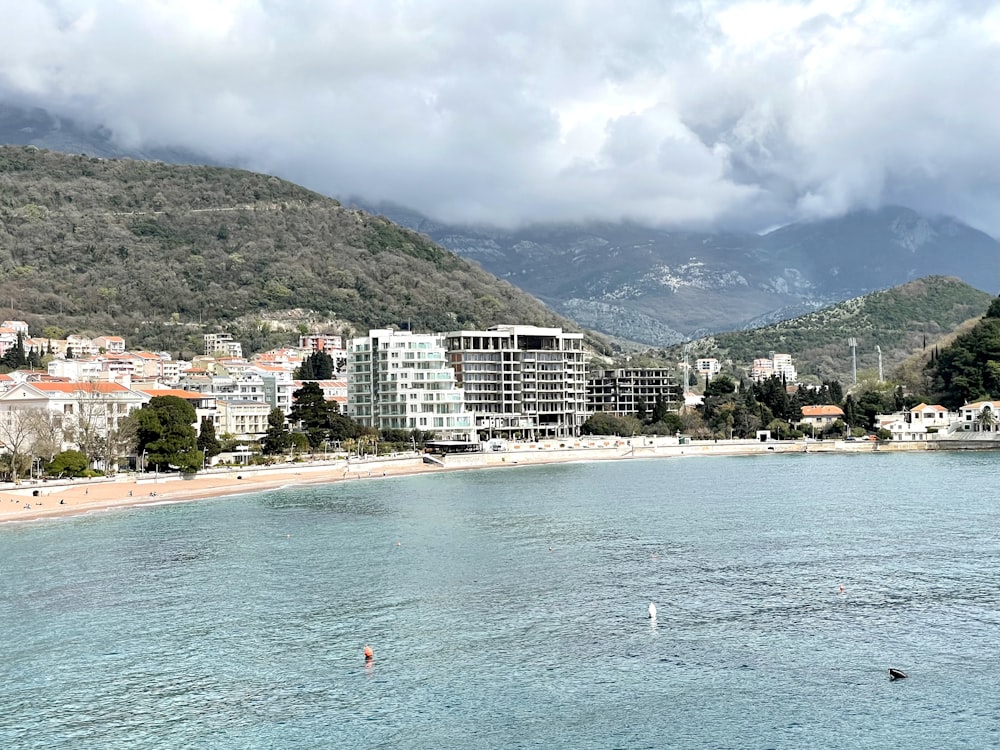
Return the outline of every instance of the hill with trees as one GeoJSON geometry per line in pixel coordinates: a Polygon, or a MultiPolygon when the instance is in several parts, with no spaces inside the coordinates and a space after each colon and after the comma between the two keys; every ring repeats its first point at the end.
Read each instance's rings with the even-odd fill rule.
{"type": "Polygon", "coordinates": [[[277,178],[235,169],[107,159],[10,146],[0,148],[0,300],[7,318],[27,320],[33,332],[57,338],[68,333],[116,333],[127,337],[131,346],[174,351],[201,351],[201,334],[225,327],[251,351],[273,344],[260,321],[274,315],[344,322],[341,331],[350,332],[391,325],[441,331],[514,322],[579,329],[525,293],[410,230],[277,178]]]}
{"type": "MultiPolygon", "coordinates": [[[[878,372],[878,346],[881,350],[883,373],[887,373],[915,353],[930,353],[935,345],[969,320],[981,317],[995,298],[953,277],[934,276],[916,280],[902,285],[849,300],[797,318],[751,330],[721,334],[696,340],[689,345],[689,357],[717,357],[721,362],[730,362],[735,371],[748,368],[755,358],[766,357],[772,352],[788,353],[792,356],[800,377],[817,384],[830,379],[849,384],[853,381],[852,352],[848,342],[851,337],[857,340],[857,369],[878,372]]],[[[674,347],[666,352],[670,358],[683,358],[684,347],[674,347]]]]}
{"type": "Polygon", "coordinates": [[[961,334],[948,346],[939,352],[934,352],[925,368],[930,378],[930,388],[939,403],[953,409],[978,400],[1000,400],[1000,298],[995,298],[984,316],[967,332],[961,334]]]}

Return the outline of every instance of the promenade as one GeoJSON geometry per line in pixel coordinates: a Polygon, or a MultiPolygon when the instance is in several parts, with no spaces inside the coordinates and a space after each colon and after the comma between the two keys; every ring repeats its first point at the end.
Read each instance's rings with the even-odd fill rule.
{"type": "Polygon", "coordinates": [[[174,474],[146,474],[124,473],[112,477],[83,480],[25,481],[0,485],[0,523],[104,511],[115,508],[186,501],[269,490],[289,486],[378,479],[385,477],[463,470],[588,461],[750,455],[766,456],[787,453],[856,453],[918,451],[964,448],[1000,449],[1000,441],[975,441],[895,442],[799,439],[795,441],[715,440],[694,441],[685,438],[641,436],[629,437],[589,437],[507,443],[503,450],[438,456],[430,463],[418,452],[366,458],[353,457],[281,463],[265,466],[220,467],[204,470],[189,478],[174,474]]]}

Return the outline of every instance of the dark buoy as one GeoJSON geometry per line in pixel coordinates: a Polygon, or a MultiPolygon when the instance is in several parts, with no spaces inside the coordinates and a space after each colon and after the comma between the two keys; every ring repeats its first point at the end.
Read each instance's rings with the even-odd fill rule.
{"type": "Polygon", "coordinates": [[[902,679],[907,678],[907,674],[901,670],[890,668],[889,670],[890,680],[902,679]]]}

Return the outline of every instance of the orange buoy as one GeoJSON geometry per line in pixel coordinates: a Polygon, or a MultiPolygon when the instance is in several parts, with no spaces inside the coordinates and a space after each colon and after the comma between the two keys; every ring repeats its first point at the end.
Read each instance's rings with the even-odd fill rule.
{"type": "Polygon", "coordinates": [[[373,657],[373,649],[369,646],[367,644],[364,648],[364,656],[366,660],[371,660],[373,657]]]}

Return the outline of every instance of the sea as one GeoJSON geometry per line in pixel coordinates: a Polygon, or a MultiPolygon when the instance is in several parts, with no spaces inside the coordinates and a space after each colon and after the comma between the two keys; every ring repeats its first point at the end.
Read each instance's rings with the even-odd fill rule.
{"type": "Polygon", "coordinates": [[[773,748],[978,750],[1000,747],[1000,460],[992,452],[873,453],[864,454],[782,455],[588,462],[366,479],[0,526],[0,746],[6,750],[116,748],[773,748]],[[890,667],[906,672],[906,679],[889,680],[890,667]]]}

